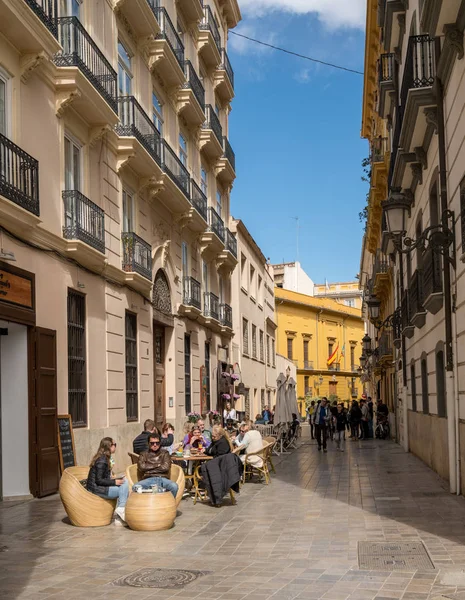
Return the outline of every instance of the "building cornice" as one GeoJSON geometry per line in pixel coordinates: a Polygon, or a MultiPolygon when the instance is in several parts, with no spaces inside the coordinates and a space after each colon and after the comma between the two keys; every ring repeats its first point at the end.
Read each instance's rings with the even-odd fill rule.
{"type": "Polygon", "coordinates": [[[374,90],[377,83],[377,61],[379,54],[379,29],[377,25],[377,16],[378,4],[377,0],[367,0],[366,28],[365,56],[364,67],[364,85],[363,96],[362,119],[361,134],[363,138],[370,138],[372,127],[371,125],[374,111],[374,90]]]}
{"type": "Polygon", "coordinates": [[[331,308],[323,305],[323,306],[312,304],[305,302],[292,299],[286,297],[276,296],[276,303],[277,305],[286,303],[298,306],[312,310],[317,313],[325,313],[339,316],[342,318],[349,318],[353,319],[357,321],[363,321],[362,316],[360,310],[360,314],[354,314],[345,310],[341,310],[335,307],[331,308]]]}

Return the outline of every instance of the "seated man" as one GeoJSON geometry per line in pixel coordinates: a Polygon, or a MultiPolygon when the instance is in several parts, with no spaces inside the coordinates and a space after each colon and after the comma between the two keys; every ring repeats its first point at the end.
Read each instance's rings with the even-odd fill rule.
{"type": "Polygon", "coordinates": [[[238,433],[238,432],[234,425],[234,421],[232,419],[228,419],[227,418],[225,430],[233,442],[236,437],[238,433]]]}
{"type": "Polygon", "coordinates": [[[205,443],[205,447],[211,446],[210,445],[212,441],[212,435],[210,431],[205,429],[205,424],[203,420],[204,419],[198,419],[197,424],[204,439],[205,443]]]}
{"type": "MultiPolygon", "coordinates": [[[[144,451],[148,450],[148,439],[150,434],[154,433],[161,434],[158,430],[154,421],[148,418],[144,423],[144,431],[136,437],[133,441],[133,451],[135,454],[139,454],[144,451]]],[[[169,432],[166,438],[161,438],[161,447],[167,447],[171,446],[174,442],[174,438],[173,433],[169,432]]]]}
{"type": "MultiPolygon", "coordinates": [[[[253,424],[250,421],[242,426],[241,431],[243,433],[243,437],[239,444],[237,444],[241,450],[245,450],[245,455],[239,456],[243,463],[246,456],[262,450],[263,446],[263,440],[259,431],[251,428],[253,424]]],[[[257,456],[252,456],[248,462],[253,465],[259,467],[263,467],[263,461],[261,457],[257,456]]]]}
{"type": "Polygon", "coordinates": [[[138,469],[141,479],[138,483],[144,488],[148,489],[155,484],[164,489],[171,492],[175,498],[178,491],[178,485],[169,478],[171,466],[171,458],[169,454],[166,450],[161,449],[160,442],[160,436],[155,433],[149,435],[148,443],[149,449],[140,454],[138,462],[138,469]]]}

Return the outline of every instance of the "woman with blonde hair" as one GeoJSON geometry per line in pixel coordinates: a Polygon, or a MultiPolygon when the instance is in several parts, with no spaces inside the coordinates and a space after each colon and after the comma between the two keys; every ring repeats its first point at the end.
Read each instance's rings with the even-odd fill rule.
{"type": "Polygon", "coordinates": [[[118,499],[117,507],[115,510],[116,515],[124,522],[125,520],[125,505],[127,501],[129,493],[128,483],[124,477],[120,478],[113,478],[111,471],[112,454],[116,452],[116,442],[110,437],[105,437],[101,441],[97,452],[92,459],[86,485],[87,490],[96,495],[106,499],[118,499]]]}
{"type": "Polygon", "coordinates": [[[212,444],[205,450],[205,454],[209,456],[215,457],[227,454],[231,452],[231,444],[230,439],[228,434],[225,430],[221,425],[214,425],[212,429],[212,444]]]}

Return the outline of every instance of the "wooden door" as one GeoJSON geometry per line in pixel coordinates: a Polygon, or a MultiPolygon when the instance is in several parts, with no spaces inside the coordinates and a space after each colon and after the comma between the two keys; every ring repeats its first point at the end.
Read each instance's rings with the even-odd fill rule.
{"type": "Polygon", "coordinates": [[[41,497],[52,494],[58,491],[59,479],[59,464],[57,430],[57,384],[56,353],[56,331],[37,327],[31,331],[30,338],[30,380],[31,384],[30,395],[30,405],[31,409],[30,420],[30,456],[31,494],[41,497]]]}
{"type": "Polygon", "coordinates": [[[330,381],[329,384],[329,395],[337,395],[337,382],[330,381]]]}
{"type": "Polygon", "coordinates": [[[154,420],[157,427],[161,430],[162,425],[165,423],[165,391],[165,328],[154,324],[154,334],[153,336],[154,350],[153,354],[154,358],[154,378],[155,382],[154,389],[154,420]]]}

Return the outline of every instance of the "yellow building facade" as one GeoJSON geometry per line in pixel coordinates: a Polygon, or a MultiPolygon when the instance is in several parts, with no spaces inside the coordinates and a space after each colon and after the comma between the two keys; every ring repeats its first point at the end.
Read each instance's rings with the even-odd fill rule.
{"type": "Polygon", "coordinates": [[[277,352],[291,359],[297,367],[297,395],[302,414],[305,412],[305,400],[326,396],[332,400],[337,399],[347,401],[360,397],[363,391],[358,370],[362,351],[361,343],[364,333],[364,325],[360,310],[343,305],[333,299],[314,297],[283,289],[275,288],[277,332],[277,352]]]}

